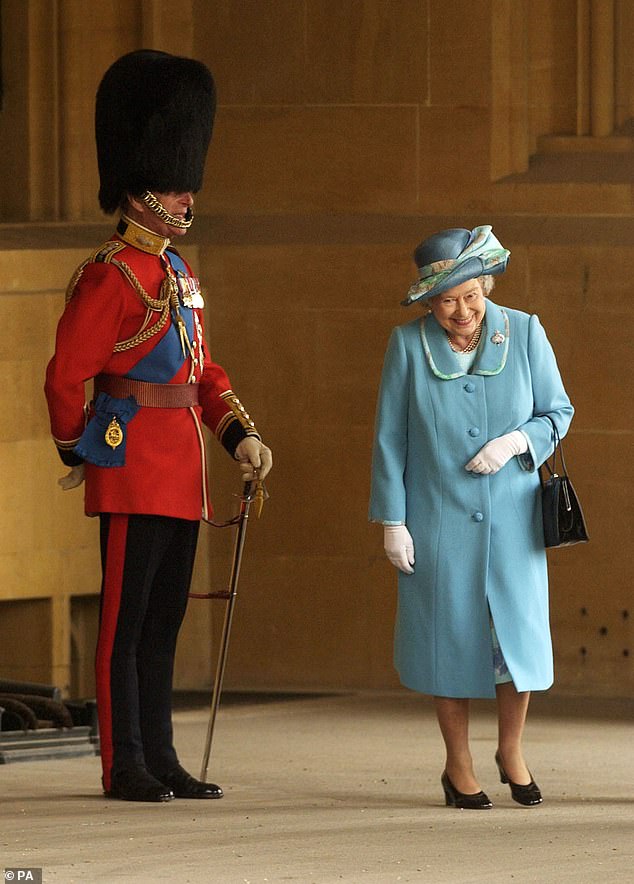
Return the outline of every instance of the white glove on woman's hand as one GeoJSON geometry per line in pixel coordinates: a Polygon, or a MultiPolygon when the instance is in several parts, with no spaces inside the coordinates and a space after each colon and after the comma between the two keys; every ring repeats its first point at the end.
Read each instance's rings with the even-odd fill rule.
{"type": "Polygon", "coordinates": [[[66,491],[79,486],[84,482],[84,476],[85,468],[83,462],[82,464],[72,467],[67,475],[58,479],[58,483],[63,490],[66,491]]]}
{"type": "Polygon", "coordinates": [[[393,565],[406,574],[414,574],[413,566],[415,561],[413,540],[405,524],[398,526],[384,526],[384,549],[389,560],[393,565]]]}
{"type": "Polygon", "coordinates": [[[498,471],[514,456],[524,453],[528,450],[528,443],[524,434],[518,430],[494,439],[486,443],[483,447],[465,466],[465,470],[481,474],[492,474],[498,471]]]}
{"type": "Polygon", "coordinates": [[[246,482],[255,479],[263,480],[270,470],[272,466],[272,451],[255,436],[247,436],[237,446],[235,452],[235,457],[240,463],[241,476],[242,480],[246,482]],[[258,470],[257,476],[254,472],[258,470]]]}

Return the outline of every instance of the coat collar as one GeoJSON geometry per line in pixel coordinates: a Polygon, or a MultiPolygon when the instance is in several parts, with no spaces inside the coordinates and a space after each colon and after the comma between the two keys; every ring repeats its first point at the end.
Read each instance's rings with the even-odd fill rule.
{"type": "MultiPolygon", "coordinates": [[[[504,309],[488,300],[481,341],[470,373],[487,376],[496,375],[504,369],[508,353],[509,341],[509,322],[507,313],[504,309]]],[[[461,377],[465,374],[447,343],[447,338],[445,332],[433,315],[430,314],[420,321],[420,332],[426,359],[432,372],[440,379],[447,380],[461,377]]]]}
{"type": "Polygon", "coordinates": [[[147,253],[159,256],[163,255],[170,243],[170,239],[162,236],[152,231],[130,218],[123,213],[117,227],[117,233],[122,240],[127,244],[147,253]]]}

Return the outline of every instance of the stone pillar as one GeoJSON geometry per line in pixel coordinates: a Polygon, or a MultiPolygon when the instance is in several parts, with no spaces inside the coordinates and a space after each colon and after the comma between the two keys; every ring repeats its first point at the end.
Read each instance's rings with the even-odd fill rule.
{"type": "Polygon", "coordinates": [[[59,191],[58,179],[58,109],[56,20],[58,12],[58,0],[5,0],[2,4],[3,68],[4,90],[0,136],[0,152],[3,158],[5,172],[0,178],[0,218],[4,221],[24,221],[55,220],[58,216],[59,191]]]}
{"type": "Polygon", "coordinates": [[[587,136],[590,132],[590,6],[591,0],[577,0],[577,113],[576,136],[587,136]]]}
{"type": "Polygon", "coordinates": [[[590,19],[591,32],[590,51],[590,113],[591,135],[597,137],[605,137],[613,134],[614,126],[615,80],[615,61],[614,57],[615,37],[615,15],[614,0],[591,0],[590,19]]]}

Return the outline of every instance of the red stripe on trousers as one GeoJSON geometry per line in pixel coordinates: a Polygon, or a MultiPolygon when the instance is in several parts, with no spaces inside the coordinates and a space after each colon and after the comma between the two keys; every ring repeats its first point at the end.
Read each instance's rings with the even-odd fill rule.
{"type": "Polygon", "coordinates": [[[128,516],[124,514],[110,514],[109,521],[106,560],[102,591],[102,603],[101,620],[96,655],[96,683],[97,703],[100,732],[100,742],[104,790],[110,791],[113,756],[111,686],[110,670],[112,653],[117,626],[121,598],[128,525],[128,516]]]}

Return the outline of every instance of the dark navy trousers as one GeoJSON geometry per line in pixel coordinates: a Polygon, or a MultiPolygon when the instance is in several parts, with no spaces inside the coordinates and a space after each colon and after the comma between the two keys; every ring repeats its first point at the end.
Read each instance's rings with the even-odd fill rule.
{"type": "Polygon", "coordinates": [[[103,514],[100,518],[101,557],[103,570],[99,633],[96,656],[96,682],[104,788],[109,791],[112,772],[143,766],[156,776],[167,772],[178,763],[173,743],[171,694],[176,640],[186,610],[200,522],[167,517],[146,515],[103,514]]]}

